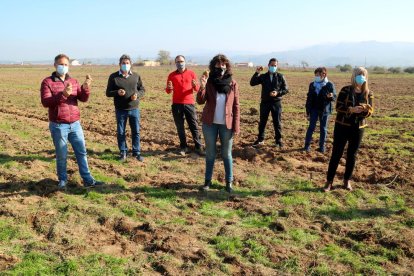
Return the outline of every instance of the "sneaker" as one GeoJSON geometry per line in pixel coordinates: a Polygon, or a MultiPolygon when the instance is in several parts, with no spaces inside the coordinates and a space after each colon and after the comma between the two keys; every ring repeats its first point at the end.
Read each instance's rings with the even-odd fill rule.
{"type": "Polygon", "coordinates": [[[305,153],[310,153],[310,147],[306,146],[303,148],[303,151],[307,152],[305,153]]]}
{"type": "Polygon", "coordinates": [[[253,147],[257,147],[262,146],[264,145],[264,141],[262,140],[257,139],[253,144],[253,147]]]}
{"type": "Polygon", "coordinates": [[[121,162],[125,162],[127,160],[127,156],[126,152],[121,152],[119,156],[119,161],[121,162]]]}
{"type": "Polygon", "coordinates": [[[141,155],[137,153],[133,153],[132,155],[135,159],[136,158],[137,161],[142,162],[144,161],[144,159],[141,155]]]}
{"type": "Polygon", "coordinates": [[[144,161],[144,158],[140,155],[136,155],[135,157],[137,161],[142,162],[144,161]]]}
{"type": "Polygon", "coordinates": [[[59,190],[66,190],[67,188],[66,184],[68,183],[64,180],[59,180],[58,187],[59,190]]]}
{"type": "Polygon", "coordinates": [[[281,150],[284,146],[282,141],[278,141],[277,143],[276,141],[276,146],[280,148],[281,150]]]}
{"type": "Polygon", "coordinates": [[[101,181],[96,181],[94,178],[93,181],[90,183],[84,183],[84,187],[88,188],[92,188],[97,186],[101,186],[105,184],[105,183],[101,181]]]}
{"type": "Polygon", "coordinates": [[[211,180],[209,181],[205,181],[205,184],[199,189],[203,191],[208,191],[210,188],[212,184],[211,180]]]}

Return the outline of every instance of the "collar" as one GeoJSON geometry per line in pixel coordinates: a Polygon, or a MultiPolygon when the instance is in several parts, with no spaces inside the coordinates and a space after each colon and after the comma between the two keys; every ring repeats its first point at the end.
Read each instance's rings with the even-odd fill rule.
{"type": "MultiPolygon", "coordinates": [[[[52,80],[56,82],[57,81],[62,81],[60,77],[57,75],[56,71],[52,73],[51,78],[54,79],[52,80]]],[[[71,78],[69,74],[67,73],[65,76],[65,81],[71,78]]]]}
{"type": "MultiPolygon", "coordinates": [[[[121,70],[117,71],[119,72],[119,75],[123,75],[122,71],[121,70]]],[[[132,71],[130,70],[129,69],[128,75],[132,75],[132,71]]]]}
{"type": "Polygon", "coordinates": [[[185,68],[185,70],[181,73],[177,68],[175,72],[179,74],[182,74],[186,72],[187,70],[187,68],[185,68]]]}

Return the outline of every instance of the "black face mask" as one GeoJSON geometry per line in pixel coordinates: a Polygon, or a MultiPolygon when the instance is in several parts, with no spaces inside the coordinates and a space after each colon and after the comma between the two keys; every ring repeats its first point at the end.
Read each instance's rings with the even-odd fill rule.
{"type": "Polygon", "coordinates": [[[220,77],[225,74],[226,69],[224,68],[218,67],[220,68],[215,67],[214,70],[214,76],[219,77],[220,77]]]}

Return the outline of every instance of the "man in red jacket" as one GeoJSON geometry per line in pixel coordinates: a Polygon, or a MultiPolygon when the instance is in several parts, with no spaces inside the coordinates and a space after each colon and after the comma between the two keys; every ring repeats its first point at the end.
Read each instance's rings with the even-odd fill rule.
{"type": "Polygon", "coordinates": [[[195,150],[199,155],[203,155],[202,146],[199,133],[193,93],[198,91],[199,87],[196,74],[192,71],[186,68],[185,56],[179,55],[175,58],[175,62],[177,69],[169,74],[167,81],[167,85],[165,90],[168,94],[173,93],[172,102],[172,112],[177,131],[180,141],[180,154],[185,155],[188,150],[188,146],[186,140],[186,136],[184,126],[184,119],[187,121],[192,135],[195,146],[195,150]]]}
{"type": "Polygon", "coordinates": [[[84,187],[92,187],[103,184],[103,182],[97,181],[91,176],[88,166],[84,135],[80,122],[80,112],[78,106],[78,101],[86,102],[89,99],[91,79],[88,74],[82,87],[76,79],[70,77],[68,73],[69,67],[69,57],[64,54],[59,54],[54,61],[54,66],[56,70],[51,76],[44,79],[41,84],[41,101],[43,106],[48,108],[49,120],[49,127],[55,148],[56,153],[57,173],[59,181],[58,188],[62,189],[66,189],[67,177],[67,146],[70,141],[77,160],[79,171],[84,183],[84,187]]]}

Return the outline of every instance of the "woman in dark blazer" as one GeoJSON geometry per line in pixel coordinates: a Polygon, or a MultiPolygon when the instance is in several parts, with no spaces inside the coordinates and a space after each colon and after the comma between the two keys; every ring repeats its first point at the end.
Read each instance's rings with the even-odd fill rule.
{"type": "Polygon", "coordinates": [[[221,155],[223,160],[225,171],[226,191],[232,193],[233,173],[232,146],[234,134],[238,134],[240,130],[239,88],[237,83],[232,77],[232,73],[230,61],[225,55],[219,54],[214,57],[210,62],[209,67],[210,73],[208,79],[204,74],[200,80],[200,87],[196,99],[198,104],[205,104],[202,115],[202,128],[205,142],[206,158],[205,182],[202,189],[207,190],[211,187],[211,183],[216,153],[216,145],[217,137],[220,137],[221,149],[221,155]]]}
{"type": "Polygon", "coordinates": [[[348,190],[353,190],[350,181],[356,162],[356,156],[362,140],[364,129],[367,125],[366,118],[372,115],[373,111],[373,95],[368,87],[368,71],[362,67],[358,67],[353,70],[351,80],[351,84],[342,88],[338,95],[336,106],[337,113],[334,131],[332,155],[329,164],[327,175],[327,180],[324,191],[328,192],[332,189],[334,177],[340,160],[343,154],[346,144],[348,144],[347,151],[345,171],[343,181],[343,187],[348,190]]]}

